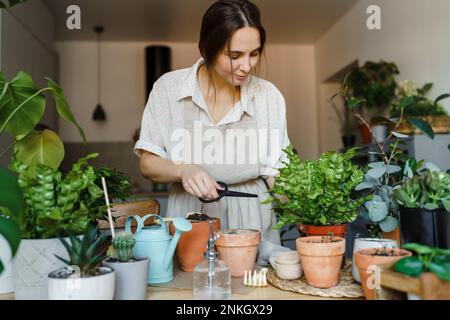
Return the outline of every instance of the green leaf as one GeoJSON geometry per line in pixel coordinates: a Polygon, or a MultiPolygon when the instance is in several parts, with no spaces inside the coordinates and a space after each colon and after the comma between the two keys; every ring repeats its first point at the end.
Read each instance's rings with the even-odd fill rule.
{"type": "Polygon", "coordinates": [[[424,267],[423,262],[417,257],[406,257],[396,262],[394,267],[395,271],[399,272],[406,275],[416,277],[420,275],[423,271],[424,267]]]}
{"type": "Polygon", "coordinates": [[[21,70],[10,83],[6,83],[3,73],[0,72],[0,91],[2,92],[6,88],[5,93],[0,101],[0,134],[5,128],[12,136],[20,136],[28,134],[38,123],[44,114],[45,108],[45,98],[38,90],[30,75],[21,70]]]}
{"type": "Polygon", "coordinates": [[[439,208],[439,205],[435,203],[425,203],[423,207],[427,210],[434,210],[439,208]]]}
{"type": "Polygon", "coordinates": [[[399,107],[401,108],[405,108],[412,104],[414,101],[414,97],[410,96],[403,98],[399,103],[399,107]]]}
{"type": "Polygon", "coordinates": [[[347,104],[350,109],[352,109],[356,107],[361,104],[362,104],[363,101],[357,98],[353,97],[351,97],[348,101],[348,103],[347,104]]]}
{"type": "Polygon", "coordinates": [[[370,219],[375,222],[378,222],[383,220],[388,214],[388,208],[385,202],[378,202],[372,201],[374,202],[371,202],[368,208],[369,214],[370,219]]]}
{"type": "Polygon", "coordinates": [[[432,139],[434,139],[434,134],[433,130],[429,124],[424,120],[420,118],[415,117],[412,117],[407,119],[407,121],[411,124],[415,126],[432,139]]]}
{"type": "MultiPolygon", "coordinates": [[[[17,251],[20,242],[21,236],[20,230],[16,223],[11,219],[4,217],[0,215],[0,235],[1,235],[5,238],[8,243],[10,247],[12,252],[12,256],[14,256],[17,251]]],[[[3,265],[0,258],[0,275],[3,270],[3,265]]]]}
{"type": "Polygon", "coordinates": [[[378,223],[383,232],[390,232],[397,228],[399,224],[397,219],[391,216],[387,216],[386,218],[378,223]]]}
{"type": "Polygon", "coordinates": [[[392,131],[392,134],[396,137],[402,139],[408,138],[409,136],[404,134],[398,133],[394,131],[392,131]]]}
{"type": "Polygon", "coordinates": [[[48,82],[48,87],[52,89],[50,92],[53,94],[56,103],[56,107],[59,114],[62,118],[76,126],[84,143],[86,144],[86,139],[85,134],[82,128],[78,124],[75,119],[65,98],[63,90],[52,80],[49,78],[45,78],[48,82]]]}
{"type": "Polygon", "coordinates": [[[42,164],[57,170],[64,157],[64,147],[63,143],[57,134],[50,130],[45,129],[42,132],[38,131],[34,131],[18,142],[14,145],[15,155],[16,159],[33,168],[38,164],[42,164]]]}
{"type": "Polygon", "coordinates": [[[373,168],[375,169],[370,169],[367,173],[369,176],[376,179],[381,177],[385,172],[386,174],[386,166],[381,166],[383,167],[373,168]]]}
{"type": "Polygon", "coordinates": [[[439,264],[432,262],[431,261],[429,268],[430,271],[443,280],[448,281],[450,281],[450,262],[445,263],[443,264],[439,264]]]}
{"type": "Polygon", "coordinates": [[[367,165],[371,168],[377,168],[382,167],[386,164],[382,161],[378,161],[380,162],[372,162],[367,165]]]}
{"type": "Polygon", "coordinates": [[[355,189],[357,191],[358,191],[371,188],[374,186],[374,183],[367,182],[363,182],[359,184],[358,184],[355,189]]]}
{"type": "Polygon", "coordinates": [[[17,178],[6,170],[0,166],[0,208],[7,208],[13,216],[16,221],[21,221],[22,216],[25,209],[25,205],[22,193],[22,191],[19,186],[17,178]]]}
{"type": "Polygon", "coordinates": [[[387,173],[390,174],[391,174],[401,171],[401,167],[394,165],[388,165],[387,168],[387,173]]]}
{"type": "Polygon", "coordinates": [[[438,102],[450,97],[450,95],[448,92],[447,94],[443,94],[437,97],[434,102],[434,105],[437,105],[438,103],[438,102]]]}
{"type": "Polygon", "coordinates": [[[433,249],[427,246],[416,243],[406,243],[408,244],[404,244],[403,247],[404,249],[414,251],[421,255],[424,254],[429,254],[433,253],[433,249]]]}

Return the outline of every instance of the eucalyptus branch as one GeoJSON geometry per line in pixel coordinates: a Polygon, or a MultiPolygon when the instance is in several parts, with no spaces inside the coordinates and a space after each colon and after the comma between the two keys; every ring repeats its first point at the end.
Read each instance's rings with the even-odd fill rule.
{"type": "MultiPolygon", "coordinates": [[[[385,141],[387,141],[393,136],[393,132],[395,132],[398,128],[403,120],[403,116],[404,108],[401,108],[399,120],[397,121],[396,125],[393,130],[392,130],[388,136],[385,141]]],[[[383,146],[384,148],[384,143],[383,146]]]]}

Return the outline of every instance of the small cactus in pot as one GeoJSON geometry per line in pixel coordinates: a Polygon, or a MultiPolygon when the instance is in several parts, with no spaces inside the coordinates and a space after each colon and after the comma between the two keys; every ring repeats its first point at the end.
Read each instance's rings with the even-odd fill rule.
{"type": "Polygon", "coordinates": [[[133,256],[133,249],[136,241],[135,240],[133,234],[121,233],[116,236],[112,241],[112,246],[114,250],[114,255],[118,260],[122,262],[126,262],[130,260],[133,256]]]}

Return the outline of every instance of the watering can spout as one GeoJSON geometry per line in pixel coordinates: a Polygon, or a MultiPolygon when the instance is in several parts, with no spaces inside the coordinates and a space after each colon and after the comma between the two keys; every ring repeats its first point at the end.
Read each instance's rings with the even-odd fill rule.
{"type": "Polygon", "coordinates": [[[172,239],[171,240],[168,250],[166,252],[163,262],[163,268],[165,269],[169,268],[171,262],[177,245],[180,237],[182,233],[190,231],[192,228],[192,224],[187,220],[184,218],[178,217],[173,219],[173,223],[175,230],[175,232],[172,239]]]}

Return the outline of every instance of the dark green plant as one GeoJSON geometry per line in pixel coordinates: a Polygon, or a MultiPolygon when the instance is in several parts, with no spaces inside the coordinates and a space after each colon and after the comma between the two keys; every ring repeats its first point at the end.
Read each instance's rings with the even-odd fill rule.
{"type": "Polygon", "coordinates": [[[432,210],[440,208],[445,208],[446,211],[450,212],[450,175],[445,172],[432,171],[428,170],[421,176],[417,175],[412,178],[407,180],[399,187],[394,190],[394,197],[400,206],[407,208],[424,208],[428,210],[432,210]]]}
{"type": "Polygon", "coordinates": [[[361,182],[364,173],[357,166],[352,164],[351,159],[357,154],[357,148],[349,149],[346,153],[342,154],[331,151],[325,153],[316,161],[301,161],[293,150],[293,146],[289,145],[284,151],[287,155],[289,161],[276,177],[274,185],[270,191],[277,195],[286,197],[288,201],[283,201],[276,197],[269,197],[262,204],[274,203],[274,207],[278,215],[278,222],[273,229],[278,229],[285,225],[299,223],[313,225],[337,225],[350,222],[356,218],[359,208],[369,197],[354,198],[354,188],[361,182]]]}
{"type": "Polygon", "coordinates": [[[8,0],[8,4],[6,0],[0,0],[0,9],[6,8],[10,8],[18,4],[23,3],[29,0],[8,0]]]}
{"type": "Polygon", "coordinates": [[[118,234],[112,241],[112,245],[114,249],[115,256],[113,257],[116,258],[122,262],[126,262],[130,260],[133,256],[133,249],[136,241],[135,240],[133,235],[131,234],[118,234]]]}
{"type": "MultiPolygon", "coordinates": [[[[25,205],[21,190],[17,182],[17,178],[4,169],[0,167],[0,234],[7,240],[12,252],[12,257],[16,253],[20,243],[20,228],[16,221],[21,221],[25,207],[25,205]]],[[[0,275],[4,268],[2,261],[0,260],[0,275]]]]}
{"type": "Polygon", "coordinates": [[[399,272],[406,275],[414,277],[418,277],[425,272],[431,272],[441,279],[446,281],[450,281],[450,250],[430,247],[415,243],[408,243],[403,246],[403,248],[417,253],[417,255],[404,258],[396,262],[394,266],[395,271],[399,272]]]}
{"type": "Polygon", "coordinates": [[[65,239],[59,238],[66,249],[69,257],[69,260],[64,259],[55,254],[57,258],[69,266],[78,266],[82,277],[96,275],[99,267],[107,257],[106,253],[109,245],[109,240],[107,235],[103,234],[99,234],[98,226],[94,226],[90,225],[86,230],[82,238],[77,237],[72,234],[69,236],[71,244],[68,243],[65,239]]]}
{"type": "Polygon", "coordinates": [[[399,73],[397,66],[393,63],[389,63],[382,60],[378,62],[367,61],[362,67],[356,67],[351,70],[343,84],[347,95],[358,99],[364,101],[364,107],[369,109],[374,108],[380,108],[389,106],[395,97],[397,85],[395,78],[399,73]]]}
{"type": "Polygon", "coordinates": [[[73,166],[70,172],[63,174],[59,171],[40,164],[33,170],[26,165],[17,161],[13,162],[13,170],[18,173],[19,182],[26,204],[25,212],[22,223],[22,234],[24,238],[37,239],[64,236],[71,233],[78,234],[84,232],[90,223],[100,218],[103,211],[98,206],[98,199],[103,196],[103,190],[95,184],[96,176],[93,167],[87,164],[88,159],[96,158],[99,154],[92,154],[80,159],[73,166]]]}

